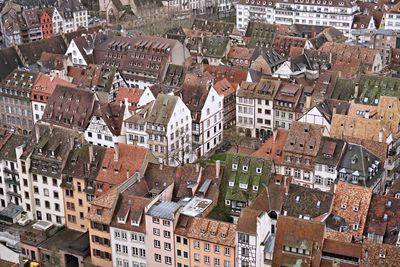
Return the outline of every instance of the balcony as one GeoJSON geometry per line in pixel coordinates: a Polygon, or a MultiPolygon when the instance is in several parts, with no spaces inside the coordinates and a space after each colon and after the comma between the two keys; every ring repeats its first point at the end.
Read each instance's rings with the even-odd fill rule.
{"type": "Polygon", "coordinates": [[[21,184],[18,182],[20,181],[18,181],[15,179],[10,178],[6,178],[5,181],[6,184],[17,185],[21,184]]]}
{"type": "Polygon", "coordinates": [[[21,198],[21,194],[17,193],[13,191],[7,191],[6,194],[12,196],[16,197],[21,198]]]}
{"type": "Polygon", "coordinates": [[[18,175],[18,171],[15,169],[11,169],[7,167],[4,167],[3,171],[5,172],[5,173],[18,175]]]}

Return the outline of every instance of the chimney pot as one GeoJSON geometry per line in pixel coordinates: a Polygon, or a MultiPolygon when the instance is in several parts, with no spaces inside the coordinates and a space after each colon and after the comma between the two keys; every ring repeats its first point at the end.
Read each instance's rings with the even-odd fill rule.
{"type": "Polygon", "coordinates": [[[114,145],[114,161],[118,161],[119,159],[119,150],[118,145],[116,142],[114,145]]]}
{"type": "Polygon", "coordinates": [[[221,164],[220,166],[220,160],[217,160],[216,163],[216,178],[219,179],[220,177],[220,168],[221,164]]]}

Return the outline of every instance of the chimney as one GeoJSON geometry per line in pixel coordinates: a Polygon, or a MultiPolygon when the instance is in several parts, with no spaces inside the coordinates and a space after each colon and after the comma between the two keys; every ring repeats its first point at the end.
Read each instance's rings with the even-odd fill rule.
{"type": "Polygon", "coordinates": [[[216,163],[215,168],[216,166],[216,178],[219,179],[220,177],[220,160],[217,160],[216,163]]]}
{"type": "Polygon", "coordinates": [[[50,123],[49,127],[49,131],[51,137],[53,134],[53,127],[50,123]]]}
{"type": "Polygon", "coordinates": [[[196,172],[199,172],[200,170],[200,164],[198,163],[196,163],[196,172]]]}
{"type": "Polygon", "coordinates": [[[311,107],[311,96],[306,96],[305,108],[308,109],[311,107]]]}
{"type": "Polygon", "coordinates": [[[94,158],[93,160],[93,147],[90,143],[88,148],[89,156],[89,161],[90,163],[93,162],[94,158]]]}
{"type": "Polygon", "coordinates": [[[36,123],[34,127],[35,129],[36,144],[37,142],[38,144],[40,137],[40,129],[38,124],[36,123]]]}
{"type": "Polygon", "coordinates": [[[124,119],[128,119],[126,118],[130,117],[129,106],[128,98],[124,98],[124,103],[125,107],[124,112],[124,119]]]}
{"type": "Polygon", "coordinates": [[[114,145],[114,161],[118,161],[119,159],[119,150],[118,145],[116,142],[114,145]]]}
{"type": "Polygon", "coordinates": [[[364,116],[364,118],[368,119],[369,117],[369,110],[366,110],[364,116]]]}
{"type": "Polygon", "coordinates": [[[355,85],[354,98],[357,98],[359,93],[359,87],[358,83],[355,85]]]}
{"type": "Polygon", "coordinates": [[[159,158],[159,169],[162,170],[163,170],[163,159],[159,158]]]}
{"type": "Polygon", "coordinates": [[[284,187],[285,195],[288,195],[289,189],[290,181],[288,176],[285,176],[284,179],[284,187]]]}
{"type": "Polygon", "coordinates": [[[130,176],[129,169],[126,169],[126,177],[128,180],[130,176]]]}
{"type": "Polygon", "coordinates": [[[329,64],[332,64],[332,54],[330,51],[329,56],[329,64]]]}
{"type": "Polygon", "coordinates": [[[378,140],[379,142],[383,142],[383,130],[381,129],[380,128],[378,136],[378,140]]]}
{"type": "Polygon", "coordinates": [[[275,129],[273,131],[273,142],[275,142],[277,137],[277,133],[278,131],[279,130],[275,129]]]}
{"type": "Polygon", "coordinates": [[[332,115],[333,115],[337,113],[337,109],[335,105],[332,110],[332,115]]]}

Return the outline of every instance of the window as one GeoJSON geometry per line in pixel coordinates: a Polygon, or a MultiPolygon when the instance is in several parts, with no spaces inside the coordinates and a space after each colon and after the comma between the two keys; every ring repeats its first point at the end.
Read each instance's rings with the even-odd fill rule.
{"type": "Polygon", "coordinates": [[[171,251],[171,243],[165,242],[164,245],[164,249],[168,251],[171,251]]]}
{"type": "Polygon", "coordinates": [[[219,253],[220,252],[219,245],[214,245],[214,253],[219,253]]]}
{"type": "Polygon", "coordinates": [[[195,241],[194,244],[194,248],[199,249],[200,248],[200,244],[199,241],[195,241]]]}
{"type": "Polygon", "coordinates": [[[160,236],[160,229],[154,228],[153,229],[153,234],[157,236],[160,236]]]}
{"type": "Polygon", "coordinates": [[[164,231],[164,237],[166,238],[170,238],[171,236],[171,235],[170,231],[164,231]]]}
{"type": "Polygon", "coordinates": [[[165,262],[166,264],[171,265],[172,263],[172,258],[168,256],[165,256],[165,262]]]}
{"type": "Polygon", "coordinates": [[[205,243],[205,247],[204,250],[206,251],[210,251],[210,244],[209,243],[205,243]]]}
{"type": "Polygon", "coordinates": [[[181,243],[181,237],[179,236],[176,237],[176,242],[179,243],[181,243]]]}
{"type": "Polygon", "coordinates": [[[161,246],[161,242],[158,240],[154,240],[154,247],[156,248],[160,248],[161,246]]]}
{"type": "Polygon", "coordinates": [[[156,253],[155,255],[154,253],[155,261],[157,262],[161,262],[161,255],[156,253]]]}
{"type": "Polygon", "coordinates": [[[224,255],[226,256],[230,256],[230,248],[225,247],[224,250],[224,255]]]}
{"type": "Polygon", "coordinates": [[[194,253],[194,261],[199,262],[200,260],[200,255],[198,253],[194,253]]]}
{"type": "Polygon", "coordinates": [[[225,260],[224,263],[224,267],[231,267],[230,261],[225,260]]]}
{"type": "Polygon", "coordinates": [[[163,225],[166,226],[170,226],[170,221],[166,220],[163,220],[163,225]]]}
{"type": "Polygon", "coordinates": [[[216,267],[220,266],[220,260],[218,258],[214,258],[214,266],[216,267]]]}

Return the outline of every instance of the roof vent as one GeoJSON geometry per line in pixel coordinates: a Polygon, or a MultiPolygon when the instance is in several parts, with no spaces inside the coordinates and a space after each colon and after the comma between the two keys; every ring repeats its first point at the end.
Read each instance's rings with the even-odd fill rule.
{"type": "Polygon", "coordinates": [[[300,200],[300,196],[296,196],[296,202],[299,202],[300,200]]]}

